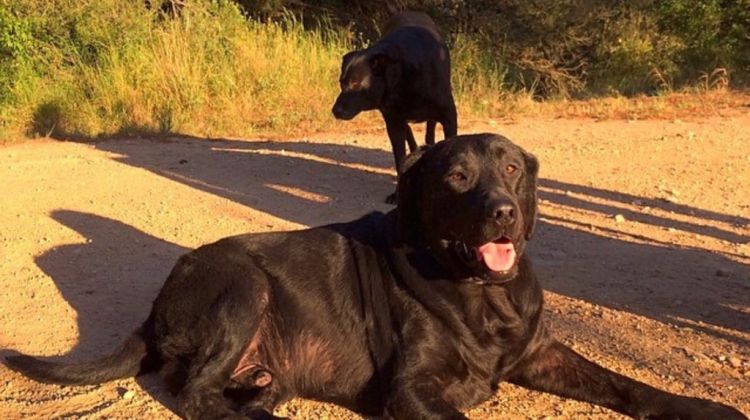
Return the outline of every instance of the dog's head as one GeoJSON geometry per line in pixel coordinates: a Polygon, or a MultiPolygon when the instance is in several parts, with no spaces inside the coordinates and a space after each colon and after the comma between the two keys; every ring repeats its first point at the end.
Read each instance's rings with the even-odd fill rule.
{"type": "Polygon", "coordinates": [[[406,169],[398,183],[398,221],[400,238],[405,242],[425,246],[458,276],[479,278],[489,282],[502,282],[513,278],[517,273],[517,264],[534,229],[537,203],[536,197],[538,165],[536,158],[502,136],[491,134],[458,136],[422,150],[411,156],[405,162],[406,169]]]}
{"type": "Polygon", "coordinates": [[[372,48],[367,50],[360,50],[350,52],[343,56],[340,80],[341,91],[332,109],[333,114],[337,119],[348,120],[352,119],[362,111],[378,109],[385,100],[387,85],[393,84],[398,75],[398,68],[393,57],[387,52],[381,49],[372,48]]]}

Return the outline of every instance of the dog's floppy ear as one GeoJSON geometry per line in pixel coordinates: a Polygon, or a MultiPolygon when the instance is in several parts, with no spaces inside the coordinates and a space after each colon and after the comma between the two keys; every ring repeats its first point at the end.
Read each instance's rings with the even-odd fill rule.
{"type": "Polygon", "coordinates": [[[391,48],[384,47],[373,50],[369,58],[369,63],[372,70],[376,75],[381,75],[385,80],[387,85],[394,86],[397,84],[401,77],[401,67],[396,52],[391,48]]]}
{"type": "Polygon", "coordinates": [[[521,191],[522,208],[525,224],[525,235],[526,241],[530,239],[533,233],[536,221],[537,207],[537,183],[539,164],[535,156],[524,151],[523,154],[525,164],[524,179],[522,180],[521,191]]]}
{"type": "Polygon", "coordinates": [[[341,72],[341,77],[344,77],[348,66],[349,66],[349,64],[356,56],[361,54],[363,52],[360,50],[354,50],[356,51],[351,51],[345,54],[342,59],[341,72]]]}
{"type": "Polygon", "coordinates": [[[415,242],[418,238],[418,231],[420,223],[419,218],[419,210],[418,206],[420,193],[419,189],[422,176],[422,169],[423,165],[422,158],[429,146],[424,146],[406,157],[403,163],[403,172],[399,178],[397,188],[397,219],[399,238],[402,242],[409,243],[415,242]]]}

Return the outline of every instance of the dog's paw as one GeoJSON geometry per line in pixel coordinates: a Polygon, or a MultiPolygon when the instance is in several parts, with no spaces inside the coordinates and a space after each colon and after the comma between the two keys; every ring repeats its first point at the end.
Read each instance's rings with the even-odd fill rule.
{"type": "Polygon", "coordinates": [[[246,408],[242,410],[243,414],[247,416],[253,420],[291,420],[287,417],[280,417],[275,415],[264,409],[256,408],[246,408]]]}
{"type": "Polygon", "coordinates": [[[725,420],[748,420],[748,417],[736,409],[726,405],[698,398],[678,397],[659,404],[640,418],[652,420],[697,420],[717,419],[725,420]]]}

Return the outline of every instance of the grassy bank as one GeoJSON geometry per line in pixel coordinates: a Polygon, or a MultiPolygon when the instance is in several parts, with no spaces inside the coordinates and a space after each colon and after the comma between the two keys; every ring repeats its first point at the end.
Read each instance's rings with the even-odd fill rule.
{"type": "Polygon", "coordinates": [[[54,133],[93,136],[117,133],[177,131],[206,134],[243,135],[259,128],[285,128],[326,121],[328,106],[335,94],[339,56],[349,48],[348,41],[334,32],[306,31],[292,19],[280,24],[264,24],[246,20],[235,6],[229,2],[195,3],[185,9],[180,19],[167,19],[137,2],[60,0],[47,2],[25,1],[23,6],[12,6],[17,14],[20,8],[24,17],[8,16],[7,8],[2,18],[17,25],[11,31],[19,41],[10,63],[3,63],[3,79],[7,92],[2,98],[2,127],[7,131],[23,131],[34,136],[54,133]]]}
{"type": "MultiPolygon", "coordinates": [[[[233,1],[191,1],[181,10],[179,18],[170,18],[138,1],[102,0],[0,0],[0,137],[49,135],[93,137],[103,135],[175,132],[207,136],[249,136],[259,132],[296,133],[326,129],[335,124],[329,109],[338,92],[337,80],[341,55],[361,42],[350,30],[323,24],[307,30],[291,14],[270,24],[247,18],[233,1]]],[[[471,38],[458,35],[451,38],[455,92],[462,117],[496,116],[516,112],[543,112],[528,89],[508,86],[508,69],[471,38]]],[[[592,107],[593,113],[606,112],[607,105],[592,107]]],[[[376,114],[357,118],[376,122],[376,114]]]]}

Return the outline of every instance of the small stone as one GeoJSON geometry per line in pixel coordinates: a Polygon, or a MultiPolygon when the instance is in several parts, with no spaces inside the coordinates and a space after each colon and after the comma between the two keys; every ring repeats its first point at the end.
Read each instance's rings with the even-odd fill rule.
{"type": "Polygon", "coordinates": [[[729,277],[730,273],[728,271],[721,269],[717,269],[715,273],[715,276],[720,277],[729,277]]]}
{"type": "Polygon", "coordinates": [[[123,393],[122,393],[121,397],[126,400],[130,400],[135,396],[135,392],[131,390],[128,390],[123,393]]]}
{"type": "Polygon", "coordinates": [[[565,196],[571,196],[572,194],[572,192],[568,190],[567,189],[564,193],[565,196]]]}
{"type": "Polygon", "coordinates": [[[669,227],[671,228],[667,228],[667,231],[671,233],[675,233],[677,231],[676,229],[669,227]]]}
{"type": "Polygon", "coordinates": [[[621,214],[617,214],[614,216],[614,220],[618,223],[621,223],[625,221],[626,220],[624,216],[621,214]]]}
{"type": "Polygon", "coordinates": [[[732,367],[737,368],[741,367],[742,363],[740,359],[736,357],[729,357],[728,360],[729,363],[732,367]]]}
{"type": "Polygon", "coordinates": [[[720,355],[718,358],[719,361],[722,362],[726,361],[727,359],[727,357],[723,355],[720,355]]]}

